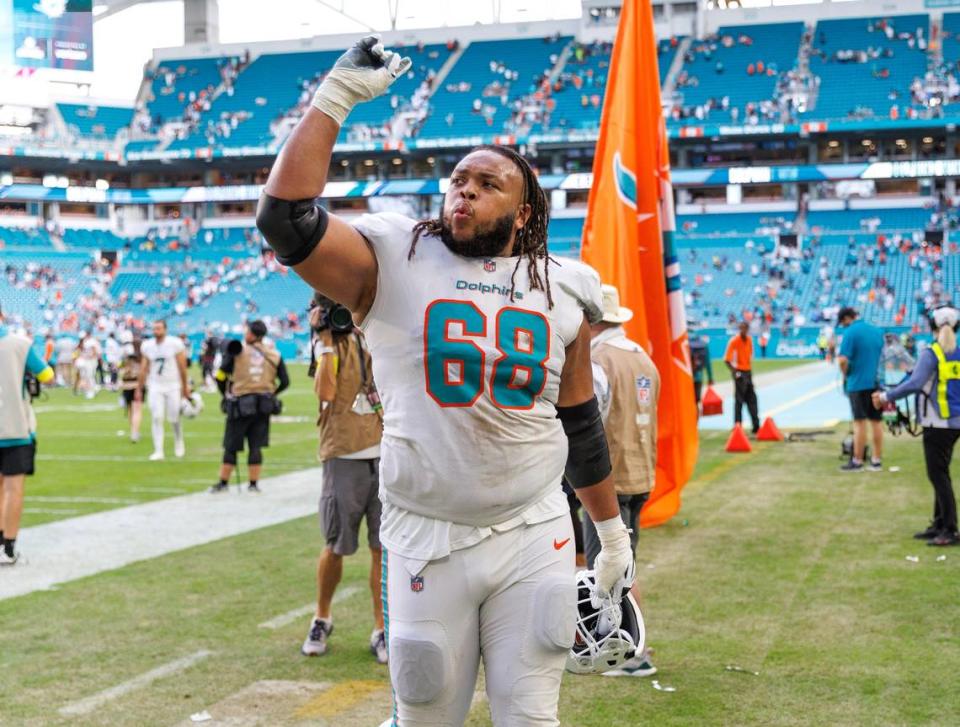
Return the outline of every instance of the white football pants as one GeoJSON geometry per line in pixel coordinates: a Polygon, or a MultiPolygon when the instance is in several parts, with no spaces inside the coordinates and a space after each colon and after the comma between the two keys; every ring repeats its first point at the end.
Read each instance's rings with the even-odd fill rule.
{"type": "Polygon", "coordinates": [[[454,552],[411,573],[420,564],[384,550],[384,612],[388,635],[390,672],[395,701],[394,727],[434,726],[459,727],[465,722],[474,693],[480,661],[482,657],[492,721],[496,727],[556,726],[560,685],[567,653],[574,641],[576,610],[575,553],[571,518],[566,515],[535,525],[524,525],[502,533],[495,533],[475,546],[454,552]]]}

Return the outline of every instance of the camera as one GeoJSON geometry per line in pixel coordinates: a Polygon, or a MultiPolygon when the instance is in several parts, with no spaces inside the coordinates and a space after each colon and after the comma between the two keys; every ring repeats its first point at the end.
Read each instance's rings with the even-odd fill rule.
{"type": "Polygon", "coordinates": [[[31,402],[40,397],[42,392],[41,388],[41,384],[37,377],[27,371],[24,377],[24,382],[26,390],[30,398],[31,402]]]}
{"type": "Polygon", "coordinates": [[[329,329],[333,334],[341,334],[350,333],[354,327],[352,314],[348,308],[325,297],[316,294],[312,308],[316,309],[312,317],[313,327],[317,332],[329,329]]]}

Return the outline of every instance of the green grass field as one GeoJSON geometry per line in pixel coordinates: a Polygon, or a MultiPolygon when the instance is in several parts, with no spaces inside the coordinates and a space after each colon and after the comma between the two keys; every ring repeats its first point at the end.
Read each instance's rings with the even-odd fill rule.
{"type": "MultiPolygon", "coordinates": [[[[758,359],[753,360],[753,375],[757,376],[767,373],[779,371],[797,366],[814,362],[820,359],[758,359]]],[[[712,359],[711,364],[714,375],[715,382],[718,383],[731,380],[730,373],[722,359],[712,359]]]]}
{"type": "MultiPolygon", "coordinates": [[[[701,457],[679,516],[665,526],[642,533],[638,572],[645,596],[644,611],[660,683],[677,691],[655,691],[650,680],[565,676],[560,713],[564,727],[646,725],[956,725],[960,702],[952,675],[960,669],[960,648],[955,621],[960,578],[960,550],[934,551],[909,537],[927,523],[932,495],[924,475],[919,441],[904,437],[890,442],[883,460],[901,471],[844,475],[837,471],[841,427],[833,435],[808,443],[759,444],[750,455],[726,455],[722,450],[726,433],[706,434],[701,441],[701,457]],[[728,664],[760,674],[726,671],[728,664]]],[[[377,726],[390,710],[387,673],[366,651],[371,623],[365,554],[346,561],[343,586],[351,594],[335,607],[336,630],[327,656],[307,660],[297,652],[308,622],[304,617],[274,630],[257,625],[312,601],[320,534],[310,516],[0,602],[0,725],[189,725],[192,712],[246,716],[229,724],[377,726]],[[59,708],[197,652],[211,652],[192,667],[129,691],[82,717],[61,717],[59,708]]],[[[90,404],[57,390],[40,407],[41,457],[38,476],[29,481],[26,525],[204,488],[216,477],[222,423],[212,395],[202,418],[188,424],[188,459],[147,467],[148,442],[132,445],[115,432],[127,427],[106,393],[90,404]],[[81,496],[122,502],[62,502],[48,499],[81,496]]],[[[302,368],[295,366],[285,410],[292,422],[275,426],[263,476],[315,466],[314,403],[302,368]]],[[[482,702],[471,711],[470,727],[491,725],[482,702]]],[[[95,552],[96,543],[77,543],[78,559],[95,552]]],[[[29,557],[29,532],[20,541],[29,557]]]]}

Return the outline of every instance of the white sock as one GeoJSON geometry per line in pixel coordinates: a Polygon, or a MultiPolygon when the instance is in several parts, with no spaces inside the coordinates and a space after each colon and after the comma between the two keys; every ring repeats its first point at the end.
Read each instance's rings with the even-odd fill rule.
{"type": "Polygon", "coordinates": [[[184,445],[182,425],[183,424],[179,421],[172,423],[172,428],[174,433],[175,441],[177,447],[183,447],[184,445]]]}
{"type": "Polygon", "coordinates": [[[162,453],[164,448],[164,422],[162,418],[153,418],[151,421],[152,435],[154,446],[154,451],[157,452],[162,453]]]}

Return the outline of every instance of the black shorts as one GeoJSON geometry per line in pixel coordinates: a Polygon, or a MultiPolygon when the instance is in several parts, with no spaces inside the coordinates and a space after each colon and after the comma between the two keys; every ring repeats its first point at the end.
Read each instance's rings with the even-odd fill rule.
{"type": "Polygon", "coordinates": [[[269,415],[256,414],[256,415],[231,419],[227,419],[223,442],[223,449],[227,452],[238,452],[244,450],[244,439],[251,449],[269,447],[269,415]]]}
{"type": "Polygon", "coordinates": [[[136,390],[134,389],[122,389],[122,394],[126,407],[129,408],[132,404],[135,398],[136,390]]]}
{"type": "Polygon", "coordinates": [[[851,406],[852,415],[854,420],[863,420],[882,421],[882,411],[873,406],[872,399],[873,390],[862,390],[862,391],[849,392],[848,396],[851,406]]]}
{"type": "Polygon", "coordinates": [[[31,444],[6,447],[0,447],[0,475],[6,476],[27,475],[33,475],[36,449],[36,442],[31,444]]]}

